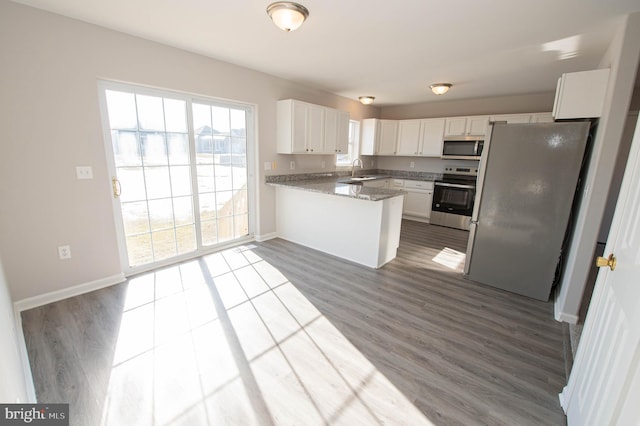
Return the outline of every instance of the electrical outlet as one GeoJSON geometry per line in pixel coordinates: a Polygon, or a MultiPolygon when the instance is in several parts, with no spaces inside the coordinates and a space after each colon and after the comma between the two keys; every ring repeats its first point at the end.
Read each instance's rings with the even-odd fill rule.
{"type": "Polygon", "coordinates": [[[270,162],[265,162],[264,165],[264,170],[270,170],[272,169],[271,164],[270,162]]]}
{"type": "Polygon", "coordinates": [[[293,170],[294,170],[296,165],[295,166],[295,161],[290,161],[290,169],[293,170]]]}
{"type": "Polygon", "coordinates": [[[78,180],[89,179],[93,179],[93,175],[92,168],[91,166],[77,166],[76,169],[76,175],[78,180]]]}
{"type": "Polygon", "coordinates": [[[321,167],[323,170],[326,166],[326,162],[323,160],[321,163],[321,167]]]}
{"type": "Polygon", "coordinates": [[[412,161],[410,163],[410,168],[414,168],[415,167],[415,163],[416,162],[412,161]]]}
{"type": "Polygon", "coordinates": [[[70,245],[65,245],[64,246],[60,246],[58,247],[59,259],[62,260],[70,259],[71,257],[70,245]]]}

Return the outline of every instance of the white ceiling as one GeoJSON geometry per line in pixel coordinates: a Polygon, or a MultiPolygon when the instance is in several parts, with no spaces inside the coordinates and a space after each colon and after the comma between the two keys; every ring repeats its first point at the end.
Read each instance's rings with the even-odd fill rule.
{"type": "Polygon", "coordinates": [[[420,103],[424,102],[553,91],[560,73],[596,68],[624,15],[640,10],[640,0],[297,0],[310,10],[310,17],[297,32],[285,33],[274,26],[265,11],[271,0],[14,0],[22,3],[295,81],[353,99],[365,94],[376,96],[376,106],[420,103]],[[438,98],[429,91],[428,85],[435,82],[451,82],[454,86],[445,97],[438,98]]]}

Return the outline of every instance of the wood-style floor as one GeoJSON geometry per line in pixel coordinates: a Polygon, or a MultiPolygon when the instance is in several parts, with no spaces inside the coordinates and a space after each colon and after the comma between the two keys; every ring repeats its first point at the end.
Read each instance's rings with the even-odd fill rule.
{"type": "Polygon", "coordinates": [[[126,283],[23,312],[22,321],[39,402],[70,402],[71,425],[225,425],[378,425],[565,425],[557,395],[566,383],[563,360],[562,326],[554,320],[552,305],[463,280],[460,272],[468,233],[404,220],[398,258],[376,271],[278,239],[248,245],[132,278],[126,283]]]}

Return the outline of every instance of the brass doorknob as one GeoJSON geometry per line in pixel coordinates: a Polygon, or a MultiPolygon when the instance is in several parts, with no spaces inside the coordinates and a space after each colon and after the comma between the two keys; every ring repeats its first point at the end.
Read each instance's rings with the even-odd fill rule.
{"type": "Polygon", "coordinates": [[[615,269],[616,265],[616,259],[613,254],[610,254],[608,258],[606,258],[598,256],[596,259],[596,266],[599,267],[606,267],[608,266],[612,271],[615,269]]]}

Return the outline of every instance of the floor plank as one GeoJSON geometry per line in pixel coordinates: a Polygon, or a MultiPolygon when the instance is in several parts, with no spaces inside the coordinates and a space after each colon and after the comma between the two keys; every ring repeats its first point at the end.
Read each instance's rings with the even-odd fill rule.
{"type": "Polygon", "coordinates": [[[562,425],[566,422],[556,396],[566,382],[563,358],[562,326],[553,319],[553,305],[464,280],[461,273],[468,232],[403,220],[401,243],[397,258],[377,271],[278,239],[240,247],[131,278],[126,283],[23,312],[23,326],[38,398],[42,402],[71,402],[71,424],[287,425],[291,424],[562,425]]]}

